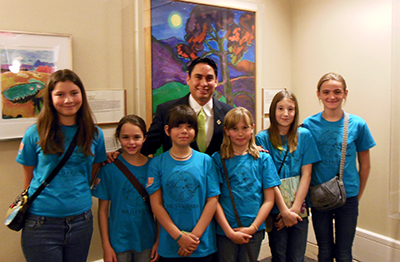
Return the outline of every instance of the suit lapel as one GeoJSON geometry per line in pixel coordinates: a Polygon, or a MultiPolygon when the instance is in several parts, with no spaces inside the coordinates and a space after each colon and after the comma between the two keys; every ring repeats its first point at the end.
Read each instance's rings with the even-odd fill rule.
{"type": "Polygon", "coordinates": [[[214,119],[214,130],[220,129],[221,128],[223,123],[222,119],[223,119],[225,115],[223,111],[222,112],[222,108],[218,101],[213,97],[213,101],[214,119]]]}

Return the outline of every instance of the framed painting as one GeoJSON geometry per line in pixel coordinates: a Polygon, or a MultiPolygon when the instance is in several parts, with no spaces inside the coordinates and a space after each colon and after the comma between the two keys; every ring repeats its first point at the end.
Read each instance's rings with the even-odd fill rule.
{"type": "Polygon", "coordinates": [[[43,103],[44,87],[51,73],[59,69],[72,69],[72,62],[71,39],[70,35],[5,31],[0,30],[0,55],[1,77],[1,95],[0,106],[1,110],[0,127],[0,139],[5,139],[18,138],[22,137],[29,126],[36,122],[36,118],[42,107],[43,103]]]}
{"type": "Polygon", "coordinates": [[[147,48],[146,55],[148,59],[146,63],[146,70],[147,78],[152,80],[147,82],[147,121],[151,124],[151,118],[159,104],[182,97],[189,93],[189,88],[186,84],[187,68],[188,63],[198,57],[208,57],[216,61],[218,68],[218,79],[219,83],[213,95],[219,100],[235,107],[242,106],[248,109],[253,114],[254,120],[256,110],[255,87],[256,67],[255,40],[256,36],[255,11],[240,10],[226,7],[198,4],[193,1],[149,0],[146,9],[151,11],[147,14],[147,19],[150,20],[150,30],[146,31],[147,48]]]}

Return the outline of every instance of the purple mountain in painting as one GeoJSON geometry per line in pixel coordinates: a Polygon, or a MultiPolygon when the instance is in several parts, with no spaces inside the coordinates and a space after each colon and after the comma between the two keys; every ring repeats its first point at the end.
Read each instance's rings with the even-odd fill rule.
{"type": "Polygon", "coordinates": [[[171,37],[167,39],[158,40],[158,41],[173,52],[173,54],[176,54],[177,52],[176,45],[180,43],[185,42],[175,37],[171,37]]]}
{"type": "Polygon", "coordinates": [[[34,67],[36,67],[36,68],[40,66],[43,66],[54,67],[54,63],[44,62],[43,62],[39,60],[38,60],[34,63],[34,67]]]}
{"type": "Polygon", "coordinates": [[[186,79],[187,73],[183,71],[183,63],[175,60],[173,58],[171,46],[167,46],[162,43],[154,38],[152,38],[152,51],[153,49],[152,58],[152,64],[153,68],[152,73],[153,85],[153,89],[157,89],[163,85],[167,83],[174,82],[179,82],[186,85],[186,79]],[[157,68],[164,68],[164,70],[157,70],[157,68]]]}
{"type": "MultiPolygon", "coordinates": [[[[32,65],[27,64],[23,64],[20,66],[20,70],[29,71],[33,71],[37,69],[40,66],[45,67],[43,66],[54,67],[54,63],[44,62],[38,60],[32,65]]],[[[1,67],[2,71],[7,71],[9,70],[9,66],[12,66],[7,64],[2,64],[1,67]]]]}
{"type": "MultiPolygon", "coordinates": [[[[35,67],[31,65],[26,65],[24,64],[20,66],[20,70],[27,71],[32,71],[32,67],[33,68],[35,67]]],[[[1,67],[2,73],[3,71],[5,72],[9,71],[9,67],[13,65],[10,64],[2,64],[1,67]]]]}
{"type": "MultiPolygon", "coordinates": [[[[167,39],[158,40],[152,36],[153,51],[153,68],[159,68],[160,64],[154,65],[157,60],[154,59],[156,54],[161,59],[163,56],[166,60],[161,62],[161,64],[167,64],[168,70],[168,74],[173,70],[179,69],[178,70],[182,71],[186,62],[175,58],[177,52],[176,47],[177,44],[185,42],[175,37],[171,37],[167,39]]],[[[163,84],[173,81],[170,76],[163,78],[159,74],[164,72],[153,72],[153,89],[159,88],[163,84]],[[156,80],[157,78],[161,80],[162,83],[158,83],[156,80]],[[168,79],[168,81],[164,81],[163,79],[168,79]]],[[[247,72],[239,70],[229,65],[229,70],[231,78],[232,79],[245,76],[252,76],[247,72]]],[[[183,73],[183,79],[176,81],[181,83],[186,84],[186,73],[183,73]]],[[[219,61],[217,61],[218,66],[220,69],[219,61]]],[[[219,75],[219,81],[223,81],[222,80],[219,75]]]]}

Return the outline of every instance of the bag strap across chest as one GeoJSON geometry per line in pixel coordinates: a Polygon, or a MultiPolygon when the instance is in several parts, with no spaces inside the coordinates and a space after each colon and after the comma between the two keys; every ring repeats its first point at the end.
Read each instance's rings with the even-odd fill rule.
{"type": "Polygon", "coordinates": [[[141,196],[143,200],[147,205],[149,208],[151,215],[152,213],[152,211],[149,196],[146,190],[143,186],[134,175],[119,159],[115,159],[114,162],[114,163],[123,174],[124,174],[134,187],[141,196]]]}
{"type": "Polygon", "coordinates": [[[345,114],[343,132],[343,138],[341,152],[340,170],[339,175],[339,180],[342,181],[343,179],[343,175],[345,163],[346,154],[348,138],[348,132],[349,118],[349,114],[347,113],[343,113],[345,114]]]}

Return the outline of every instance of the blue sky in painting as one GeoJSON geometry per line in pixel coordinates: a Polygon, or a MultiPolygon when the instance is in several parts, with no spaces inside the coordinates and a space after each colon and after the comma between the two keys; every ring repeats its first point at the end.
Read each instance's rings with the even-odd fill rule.
{"type": "Polygon", "coordinates": [[[168,19],[171,12],[178,12],[181,16],[184,24],[188,18],[191,10],[195,4],[190,4],[186,3],[170,1],[166,0],[151,0],[152,8],[152,35],[160,40],[168,38],[174,36],[182,40],[184,39],[185,31],[184,25],[180,29],[171,28],[168,22],[168,19]]]}
{"type": "Polygon", "coordinates": [[[38,59],[42,62],[54,63],[54,51],[30,50],[8,49],[0,49],[0,63],[3,65],[12,64],[15,59],[20,60],[21,64],[28,65],[33,65],[38,59]]]}
{"type": "MultiPolygon", "coordinates": [[[[165,0],[151,0],[152,10],[151,14],[152,36],[159,40],[167,39],[173,36],[181,40],[184,40],[185,30],[185,24],[190,14],[191,10],[196,4],[191,4],[186,2],[182,2],[165,0]],[[173,12],[178,12],[182,19],[183,26],[179,28],[172,28],[170,25],[168,20],[170,15],[173,12]]],[[[249,49],[251,50],[244,55],[244,59],[255,61],[254,52],[255,45],[253,44],[249,49]]],[[[246,13],[243,11],[233,10],[235,14],[235,22],[238,23],[239,18],[241,14],[246,13]]],[[[216,43],[209,43],[213,46],[214,44],[216,48],[216,43]]]]}

